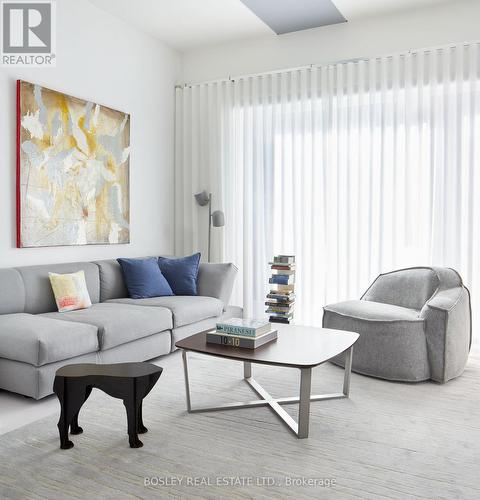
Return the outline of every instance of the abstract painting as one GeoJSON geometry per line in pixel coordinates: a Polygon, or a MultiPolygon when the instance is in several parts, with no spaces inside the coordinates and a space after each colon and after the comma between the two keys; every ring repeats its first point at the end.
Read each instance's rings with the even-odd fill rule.
{"type": "Polygon", "coordinates": [[[130,243],[129,175],[130,137],[130,118],[129,114],[71,96],[34,84],[18,80],[17,85],[17,247],[130,243]]]}

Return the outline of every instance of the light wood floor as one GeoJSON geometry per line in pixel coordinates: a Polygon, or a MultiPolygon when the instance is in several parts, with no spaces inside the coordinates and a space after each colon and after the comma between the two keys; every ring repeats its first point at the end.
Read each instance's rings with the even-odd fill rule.
{"type": "MultiPolygon", "coordinates": [[[[412,384],[392,383],[352,374],[351,399],[311,403],[310,439],[298,440],[267,407],[203,414],[186,414],[181,357],[178,352],[158,361],[165,369],[156,387],[144,402],[144,420],[150,432],[141,437],[146,446],[138,450],[128,448],[122,403],[95,390],[82,411],[80,422],[85,431],[83,435],[72,437],[76,447],[65,452],[58,449],[56,402],[41,402],[42,410],[51,413],[42,419],[0,436],[0,498],[152,498],[157,497],[188,498],[394,498],[398,499],[421,498],[480,499],[480,357],[473,353],[463,376],[444,385],[429,383],[412,384]],[[144,485],[145,476],[172,481],[167,485],[144,485]],[[292,479],[317,481],[316,485],[290,485],[292,479]],[[233,478],[254,482],[246,485],[224,485],[233,478]],[[186,482],[203,481],[203,484],[191,485],[186,482]]],[[[253,393],[242,380],[242,364],[193,354],[190,362],[193,405],[256,399],[253,393]]],[[[254,365],[254,377],[276,397],[297,394],[299,381],[297,370],[254,365]]],[[[327,363],[314,371],[313,388],[315,392],[334,392],[341,387],[343,370],[327,363]]],[[[11,410],[10,416],[30,411],[35,404],[27,401],[28,408],[11,410]]],[[[295,407],[287,406],[288,411],[296,417],[295,407]]],[[[5,394],[0,397],[0,406],[5,400],[5,394]]]]}

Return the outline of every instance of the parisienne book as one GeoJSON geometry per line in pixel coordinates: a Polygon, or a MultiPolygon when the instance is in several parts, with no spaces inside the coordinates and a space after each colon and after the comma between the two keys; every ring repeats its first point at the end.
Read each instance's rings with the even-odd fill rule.
{"type": "Polygon", "coordinates": [[[225,334],[240,335],[252,337],[256,337],[271,330],[271,324],[266,320],[238,318],[232,318],[216,324],[216,329],[218,333],[225,334]]]}

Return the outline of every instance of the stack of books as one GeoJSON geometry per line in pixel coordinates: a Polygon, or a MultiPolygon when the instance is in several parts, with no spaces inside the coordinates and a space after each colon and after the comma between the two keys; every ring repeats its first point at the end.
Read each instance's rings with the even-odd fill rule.
{"type": "Polygon", "coordinates": [[[216,324],[216,329],[206,333],[206,342],[211,343],[243,348],[254,349],[276,339],[277,337],[277,330],[273,330],[270,323],[264,320],[247,319],[239,318],[233,318],[216,324]]]}
{"type": "Polygon", "coordinates": [[[266,300],[265,305],[267,306],[266,313],[270,315],[268,320],[271,322],[284,323],[289,324],[293,318],[293,312],[295,301],[294,284],[295,286],[295,256],[289,255],[279,255],[274,257],[272,262],[269,263],[272,271],[272,275],[269,281],[271,288],[266,300]]]}

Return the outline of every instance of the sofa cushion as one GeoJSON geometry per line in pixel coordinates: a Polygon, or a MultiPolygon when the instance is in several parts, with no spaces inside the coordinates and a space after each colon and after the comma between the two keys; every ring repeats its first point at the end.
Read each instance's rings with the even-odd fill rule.
{"type": "Polygon", "coordinates": [[[0,314],[7,314],[24,312],[25,304],[25,289],[23,281],[19,272],[15,269],[0,269],[0,314]]]}
{"type": "Polygon", "coordinates": [[[172,315],[169,309],[161,307],[146,307],[127,304],[107,303],[98,303],[87,309],[61,313],[48,313],[41,316],[72,322],[89,324],[97,326],[100,349],[104,350],[141,338],[167,330],[172,328],[172,315]]]}
{"type": "Polygon", "coordinates": [[[103,260],[93,262],[99,267],[100,283],[100,301],[104,302],[111,299],[120,298],[124,298],[129,296],[124,279],[122,268],[116,259],[112,259],[108,260],[103,260]]]}
{"type": "Polygon", "coordinates": [[[100,296],[100,290],[99,269],[97,265],[89,262],[72,263],[32,266],[15,268],[21,274],[25,287],[25,291],[26,295],[24,312],[29,313],[36,314],[57,311],[57,307],[49,278],[49,272],[61,274],[72,273],[82,270],[84,271],[87,286],[90,298],[92,303],[98,303],[100,296]]]}
{"type": "Polygon", "coordinates": [[[196,296],[171,296],[169,297],[158,297],[143,299],[113,299],[107,303],[133,304],[141,306],[151,306],[168,308],[173,313],[173,324],[175,328],[200,321],[207,318],[219,316],[222,312],[223,308],[223,303],[218,299],[212,297],[196,296]]]}
{"type": "Polygon", "coordinates": [[[68,322],[31,314],[20,313],[14,314],[0,315],[0,357],[23,362],[38,366],[54,362],[97,351],[99,347],[97,331],[97,327],[90,324],[72,324],[68,322]]]}
{"type": "Polygon", "coordinates": [[[368,321],[394,321],[403,320],[414,321],[416,320],[421,321],[419,318],[419,312],[415,310],[393,305],[364,300],[352,300],[324,306],[324,310],[341,315],[352,317],[368,321]]]}

